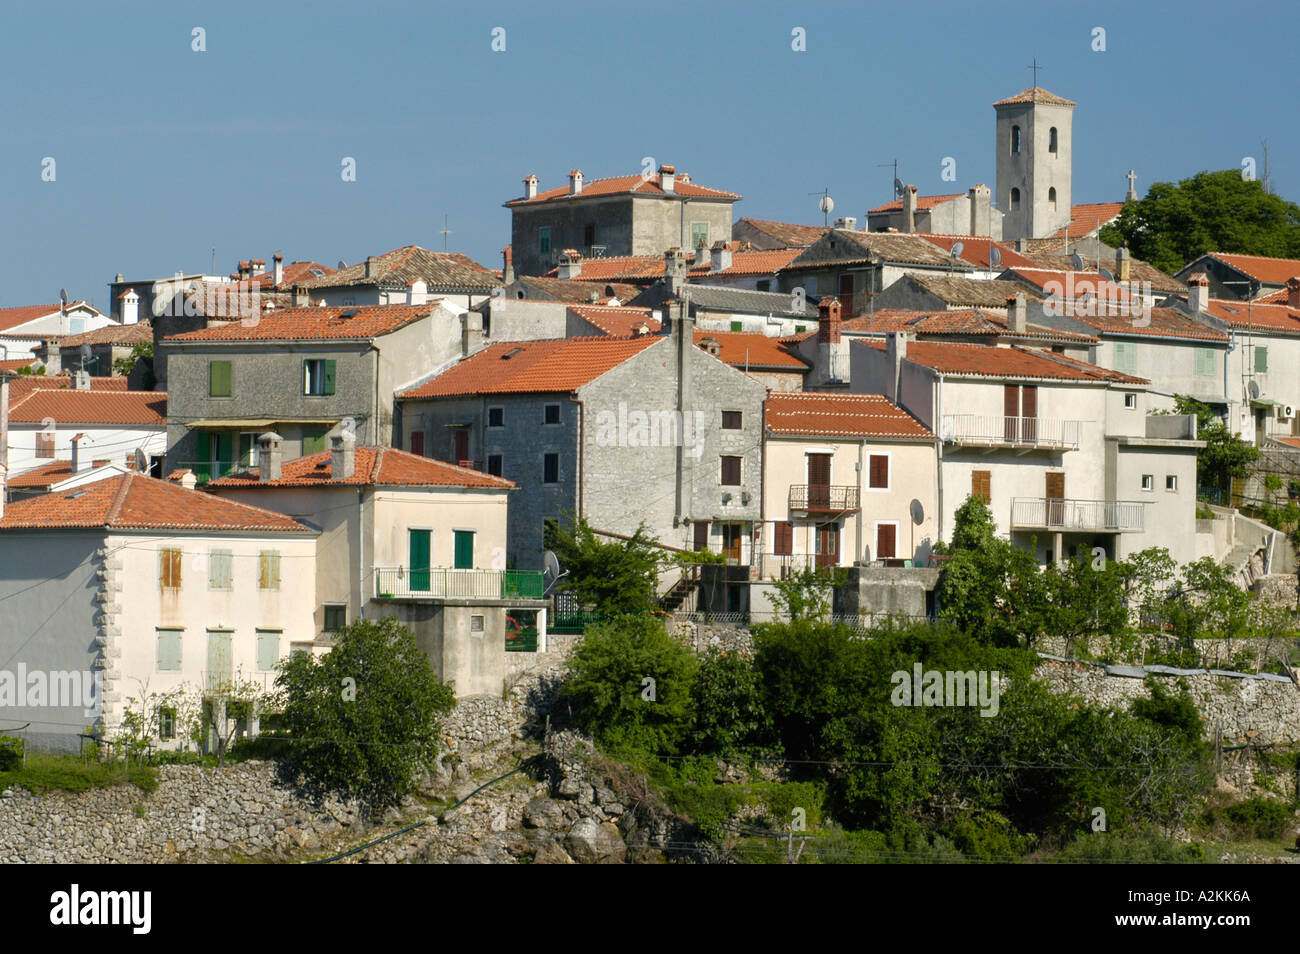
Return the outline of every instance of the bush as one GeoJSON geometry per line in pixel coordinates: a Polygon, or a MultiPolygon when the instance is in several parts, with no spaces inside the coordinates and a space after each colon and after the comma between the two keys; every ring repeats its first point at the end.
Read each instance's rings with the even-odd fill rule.
{"type": "Polygon", "coordinates": [[[695,750],[702,753],[716,753],[725,757],[748,755],[763,756],[771,747],[771,721],[763,704],[759,676],[751,661],[738,653],[715,650],[708,651],[700,662],[693,693],[695,717],[692,740],[695,750]]]}
{"type": "Polygon", "coordinates": [[[5,735],[0,737],[0,772],[5,772],[15,770],[21,767],[22,763],[25,744],[23,740],[12,736],[5,735]]]}
{"type": "Polygon", "coordinates": [[[1201,844],[1181,842],[1163,835],[1151,828],[1144,828],[1135,834],[1127,836],[1111,832],[1091,832],[1079,835],[1053,858],[1047,860],[1090,863],[1172,863],[1193,864],[1205,862],[1204,850],[1201,844]]]}
{"type": "Polygon", "coordinates": [[[1281,800],[1263,797],[1254,797],[1237,803],[1207,809],[1204,816],[1204,823],[1211,828],[1219,827],[1228,829],[1233,837],[1240,839],[1271,839],[1284,837],[1295,822],[1291,809],[1281,800]]]}

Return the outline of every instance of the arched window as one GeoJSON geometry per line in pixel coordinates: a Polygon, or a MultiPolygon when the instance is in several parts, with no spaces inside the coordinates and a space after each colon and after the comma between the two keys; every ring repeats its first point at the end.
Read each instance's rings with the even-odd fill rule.
{"type": "Polygon", "coordinates": [[[1018,125],[1011,126],[1011,133],[1010,148],[1011,154],[1019,154],[1021,150],[1021,131],[1018,125]]]}
{"type": "Polygon", "coordinates": [[[1055,187],[1050,187],[1048,194],[1048,201],[1050,209],[1054,211],[1056,210],[1057,200],[1057,193],[1055,187]]]}
{"type": "Polygon", "coordinates": [[[1017,188],[1012,188],[1010,194],[1010,207],[1012,211],[1018,211],[1020,208],[1021,197],[1020,199],[1020,190],[1017,188]]]}
{"type": "Polygon", "coordinates": [[[1049,131],[1049,152],[1055,155],[1058,151],[1058,133],[1056,127],[1051,127],[1049,131]]]}

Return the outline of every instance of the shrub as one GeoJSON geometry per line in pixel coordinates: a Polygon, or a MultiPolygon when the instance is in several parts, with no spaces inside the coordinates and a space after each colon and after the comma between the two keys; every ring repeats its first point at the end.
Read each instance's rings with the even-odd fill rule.
{"type": "Polygon", "coordinates": [[[745,754],[763,755],[770,743],[771,721],[763,704],[761,682],[751,661],[739,653],[716,650],[708,651],[700,662],[693,693],[695,717],[691,738],[696,751],[707,753],[714,752],[727,757],[745,754]]]}
{"type": "Polygon", "coordinates": [[[1230,805],[1210,808],[1205,812],[1204,821],[1210,828],[1223,827],[1228,829],[1234,837],[1242,839],[1271,839],[1285,836],[1294,822],[1294,818],[1286,803],[1276,799],[1261,797],[1255,797],[1230,805]]]}
{"type": "Polygon", "coordinates": [[[15,770],[21,767],[22,763],[25,744],[23,740],[12,736],[5,735],[0,737],[0,772],[15,770]]]}

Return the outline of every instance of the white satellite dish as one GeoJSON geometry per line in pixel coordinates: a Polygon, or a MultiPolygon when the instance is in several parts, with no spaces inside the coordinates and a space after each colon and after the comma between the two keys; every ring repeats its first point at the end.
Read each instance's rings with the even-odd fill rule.
{"type": "Polygon", "coordinates": [[[953,244],[950,250],[950,256],[954,259],[959,257],[964,249],[964,242],[958,241],[953,244]]]}
{"type": "Polygon", "coordinates": [[[141,473],[148,473],[150,468],[147,454],[142,447],[136,447],[133,452],[135,462],[137,471],[141,473]]]}
{"type": "Polygon", "coordinates": [[[829,195],[824,195],[819,202],[819,210],[828,215],[834,210],[835,206],[833,198],[829,195]]]}
{"type": "Polygon", "coordinates": [[[991,267],[997,267],[1001,261],[1001,257],[1000,250],[995,246],[990,248],[989,257],[989,262],[991,267]]]}
{"type": "Polygon", "coordinates": [[[1250,380],[1248,387],[1249,393],[1252,400],[1258,400],[1261,394],[1261,390],[1259,384],[1254,380],[1250,380]]]}
{"type": "Polygon", "coordinates": [[[910,510],[911,516],[915,524],[919,525],[923,522],[925,515],[923,505],[919,499],[912,499],[910,506],[910,510]]]}

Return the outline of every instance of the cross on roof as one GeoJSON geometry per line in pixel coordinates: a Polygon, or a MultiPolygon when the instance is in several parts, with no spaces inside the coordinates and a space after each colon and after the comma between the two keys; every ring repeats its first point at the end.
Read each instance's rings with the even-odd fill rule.
{"type": "Polygon", "coordinates": [[[1029,67],[1033,72],[1033,88],[1037,88],[1037,72],[1044,67],[1038,66],[1036,57],[1034,57],[1033,64],[1029,67]]]}

